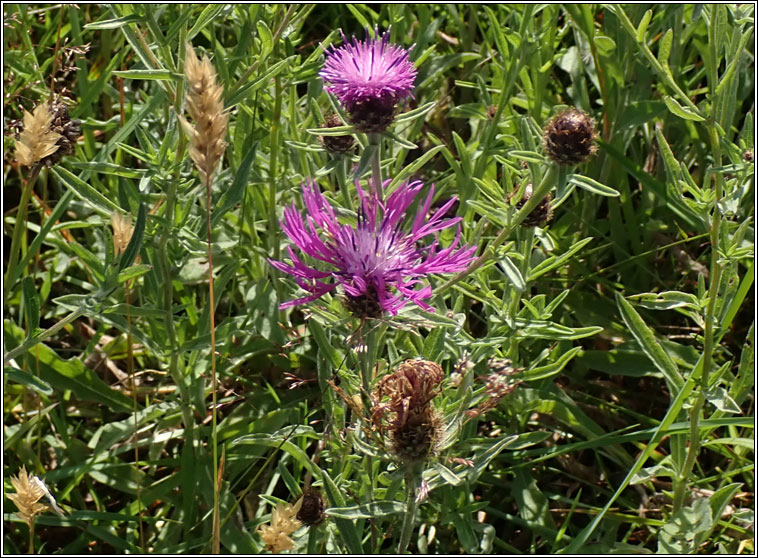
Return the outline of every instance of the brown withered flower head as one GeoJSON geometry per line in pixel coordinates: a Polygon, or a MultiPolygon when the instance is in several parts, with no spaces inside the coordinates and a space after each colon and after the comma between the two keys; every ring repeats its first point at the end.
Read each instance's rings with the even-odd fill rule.
{"type": "Polygon", "coordinates": [[[575,108],[571,108],[553,117],[545,126],[543,134],[543,145],[547,156],[553,161],[561,165],[576,165],[586,161],[598,151],[595,142],[598,136],[595,126],[595,121],[587,114],[575,108]]]}
{"type": "MultiPolygon", "coordinates": [[[[356,145],[354,137],[350,134],[336,136],[326,135],[320,137],[322,144],[327,151],[334,155],[340,155],[353,151],[356,145]]],[[[338,114],[331,113],[327,118],[324,127],[331,128],[340,127],[344,125],[338,114]]]]}
{"type": "MultiPolygon", "coordinates": [[[[527,216],[520,224],[525,227],[536,226],[541,226],[549,222],[553,218],[552,196],[548,193],[532,211],[527,216]]],[[[521,209],[526,202],[532,197],[533,191],[533,185],[530,183],[525,186],[521,199],[515,205],[516,209],[521,209]]],[[[519,189],[517,188],[507,196],[507,201],[510,202],[516,196],[519,189]]]]}
{"type": "Polygon", "coordinates": [[[434,452],[443,432],[442,421],[438,412],[430,402],[440,391],[439,385],[444,377],[442,368],[434,362],[423,360],[408,360],[398,366],[393,373],[382,378],[377,384],[372,393],[372,421],[375,428],[383,432],[386,426],[395,453],[402,461],[416,461],[424,459],[434,452]]]}
{"type": "Polygon", "coordinates": [[[310,526],[315,526],[321,524],[326,518],[324,511],[326,507],[326,501],[321,492],[315,486],[304,489],[302,497],[302,503],[300,509],[297,514],[297,519],[304,524],[310,526]]]}

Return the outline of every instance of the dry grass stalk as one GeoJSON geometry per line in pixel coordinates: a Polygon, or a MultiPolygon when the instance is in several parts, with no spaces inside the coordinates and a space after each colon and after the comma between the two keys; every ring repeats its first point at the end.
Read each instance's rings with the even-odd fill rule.
{"type": "Polygon", "coordinates": [[[57,151],[60,147],[57,143],[62,136],[50,128],[54,117],[47,102],[37,106],[32,114],[24,109],[24,127],[16,144],[16,158],[19,164],[30,167],[57,151]]]}
{"type": "Polygon", "coordinates": [[[224,141],[226,130],[228,115],[223,112],[223,87],[217,84],[215,69],[206,55],[199,61],[192,46],[187,44],[187,54],[185,62],[185,73],[188,84],[188,90],[186,104],[188,112],[194,124],[194,128],[183,117],[181,121],[184,129],[190,138],[190,154],[205,185],[209,185],[213,174],[223,154],[226,145],[224,141]]]}

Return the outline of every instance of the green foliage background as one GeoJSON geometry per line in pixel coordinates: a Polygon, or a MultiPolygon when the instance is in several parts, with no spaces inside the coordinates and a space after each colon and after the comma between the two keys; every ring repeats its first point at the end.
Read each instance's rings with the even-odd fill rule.
{"type": "MultiPolygon", "coordinates": [[[[419,355],[441,363],[448,376],[436,404],[456,436],[424,474],[430,493],[420,507],[410,549],[423,553],[646,552],[753,552],[754,490],[754,49],[754,5],[738,5],[176,5],[4,5],[4,351],[23,348],[4,362],[4,484],[24,465],[44,480],[68,515],[43,514],[37,521],[35,548],[43,553],[208,551],[211,534],[210,347],[204,195],[176,118],[183,113],[185,40],[213,58],[230,115],[225,157],[214,181],[212,212],[220,405],[218,435],[224,457],[221,544],[224,552],[257,553],[264,549],[256,528],[270,519],[271,503],[295,501],[309,478],[328,495],[331,520],[295,534],[297,552],[392,552],[405,511],[402,472],[384,451],[349,429],[357,421],[327,382],[336,379],[348,394],[361,393],[356,326],[337,296],[294,310],[278,311],[278,303],[298,296],[295,284],[268,265],[288,244],[277,223],[284,205],[300,199],[300,182],[314,177],[336,202],[350,210],[349,184],[366,140],[351,161],[326,154],[314,132],[336,107],[318,76],[328,44],[342,44],[338,29],[362,37],[365,28],[391,29],[392,42],[408,47],[419,72],[413,100],[384,143],[384,175],[434,183],[439,201],[457,194],[464,238],[496,254],[492,261],[453,286],[433,277],[435,314],[412,310],[374,330],[378,374],[419,355]],[[507,194],[546,175],[540,128],[563,106],[577,106],[597,119],[599,154],[555,185],[555,219],[543,228],[512,227],[515,210],[507,194]],[[75,154],[39,176],[29,201],[29,222],[15,220],[27,171],[12,156],[22,113],[50,97],[51,85],[83,127],[75,154]],[[511,358],[523,382],[492,411],[469,421],[464,412],[487,398],[483,380],[491,356],[511,358]],[[130,212],[138,226],[128,256],[114,256],[109,221],[113,211],[130,212]],[[128,335],[132,335],[137,388],[136,419],[130,390],[128,335]],[[20,258],[8,253],[15,230],[21,234],[20,258]],[[491,246],[503,229],[511,230],[501,246],[491,246]]],[[[28,529],[6,504],[4,552],[24,551],[28,529]]]]}

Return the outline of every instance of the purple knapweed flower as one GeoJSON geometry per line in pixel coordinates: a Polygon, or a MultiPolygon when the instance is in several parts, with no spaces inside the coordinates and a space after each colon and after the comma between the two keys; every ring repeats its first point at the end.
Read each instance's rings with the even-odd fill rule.
{"type": "Polygon", "coordinates": [[[299,286],[312,294],[283,303],[280,309],[314,301],[339,286],[344,290],[347,306],[357,317],[379,317],[383,311],[393,315],[410,301],[425,309],[432,308],[422,301],[432,296],[432,289],[424,279],[426,275],[434,273],[452,273],[464,270],[473,259],[477,247],[460,245],[460,228],[449,248],[440,249],[435,233],[459,223],[461,217],[443,218],[455,201],[453,197],[427,218],[434,194],[433,186],[413,218],[408,234],[401,229],[407,210],[423,187],[421,182],[402,183],[383,203],[358,187],[360,204],[356,226],[339,223],[333,209],[313,182],[303,184],[303,195],[307,218],[303,217],[294,204],[285,209],[281,227],[294,244],[306,255],[327,264],[324,271],[310,266],[300,259],[290,247],[288,251],[292,264],[268,260],[277,269],[294,277],[299,286]],[[422,246],[422,239],[433,234],[435,239],[428,246],[422,246]]]}
{"type": "Polygon", "coordinates": [[[360,131],[369,133],[384,131],[393,120],[396,103],[411,96],[417,72],[410,60],[406,49],[389,43],[389,30],[380,36],[377,27],[374,39],[358,40],[353,37],[351,42],[342,34],[345,44],[338,48],[332,48],[319,75],[328,83],[325,89],[335,95],[348,113],[348,120],[360,131]]]}

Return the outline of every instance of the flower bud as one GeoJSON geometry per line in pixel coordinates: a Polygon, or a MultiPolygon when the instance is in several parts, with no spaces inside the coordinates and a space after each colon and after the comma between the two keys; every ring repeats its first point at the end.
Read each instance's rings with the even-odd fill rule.
{"type": "MultiPolygon", "coordinates": [[[[329,153],[337,155],[347,153],[351,151],[355,148],[355,138],[350,134],[338,136],[319,136],[324,147],[329,153]]],[[[326,120],[325,127],[331,128],[343,126],[343,123],[337,114],[331,114],[326,120]]]]}
{"type": "Polygon", "coordinates": [[[585,162],[596,153],[597,149],[595,142],[597,135],[595,128],[595,121],[587,114],[575,108],[572,108],[558,114],[545,125],[543,136],[543,143],[546,154],[551,160],[561,165],[575,165],[585,162]]]}
{"type": "Polygon", "coordinates": [[[296,517],[302,523],[309,526],[315,526],[321,524],[326,517],[324,513],[326,506],[326,502],[322,494],[317,488],[309,487],[304,490],[302,498],[302,503],[296,517]]]}
{"type": "MultiPolygon", "coordinates": [[[[553,217],[552,200],[552,196],[548,193],[540,202],[526,217],[520,224],[525,227],[536,226],[542,226],[549,222],[553,217]]],[[[517,209],[521,209],[526,202],[533,196],[533,187],[531,183],[526,185],[522,196],[515,206],[517,209]]],[[[507,201],[511,201],[518,191],[518,188],[507,196],[507,201]]]]}

